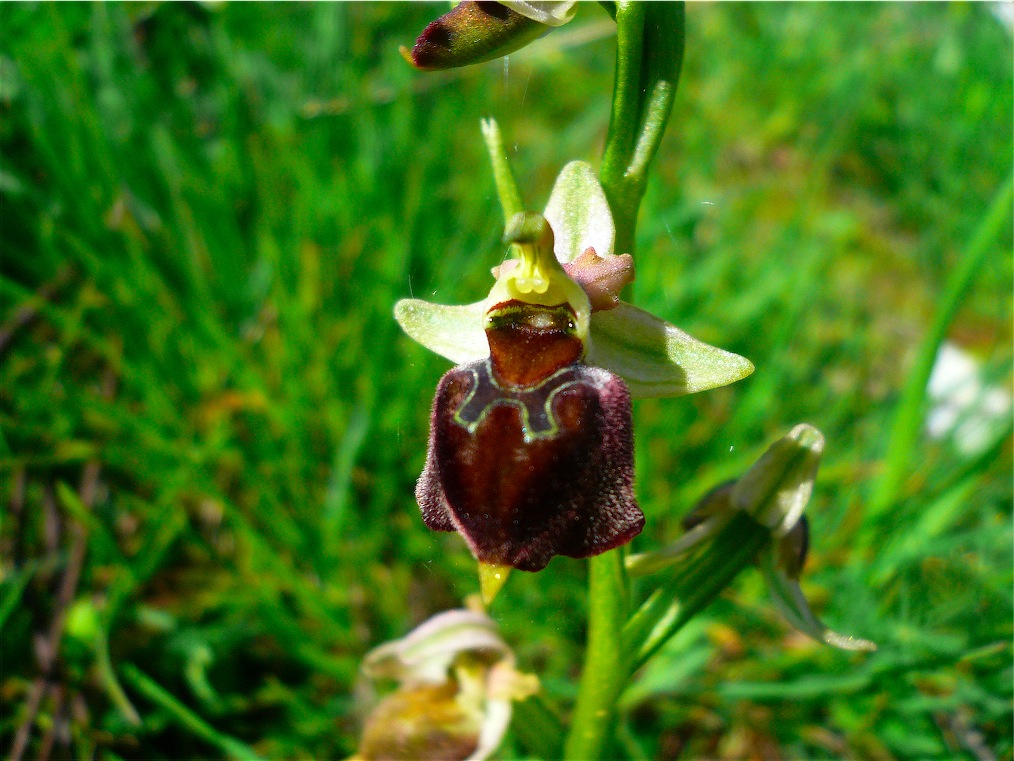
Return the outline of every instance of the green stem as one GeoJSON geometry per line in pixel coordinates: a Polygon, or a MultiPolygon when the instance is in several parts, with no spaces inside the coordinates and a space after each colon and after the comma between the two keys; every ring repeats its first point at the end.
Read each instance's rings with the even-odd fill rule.
{"type": "Polygon", "coordinates": [[[589,559],[589,624],[585,660],[577,701],[563,756],[567,761],[594,761],[601,758],[611,738],[615,720],[616,704],[630,672],[623,644],[622,633],[628,606],[628,590],[622,550],[613,550],[589,559]]]}
{"type": "Polygon", "coordinates": [[[684,8],[682,3],[657,3],[621,2],[616,4],[617,42],[617,68],[610,123],[602,163],[601,180],[613,212],[616,229],[616,251],[633,253],[637,213],[646,185],[648,167],[659,146],[671,112],[682,62],[684,42],[684,8]]]}
{"type": "MultiPolygon", "coordinates": [[[[600,175],[615,220],[617,252],[633,253],[638,208],[645,189],[648,167],[659,145],[671,111],[682,60],[684,28],[682,3],[618,2],[608,8],[617,25],[616,73],[610,122],[600,175]]],[[[594,761],[602,757],[612,738],[618,698],[631,674],[631,652],[624,647],[623,630],[630,602],[622,550],[614,550],[589,559],[589,625],[585,661],[571,728],[565,745],[564,758],[573,761],[594,761]]],[[[488,136],[491,153],[501,153],[493,145],[488,136]]]]}

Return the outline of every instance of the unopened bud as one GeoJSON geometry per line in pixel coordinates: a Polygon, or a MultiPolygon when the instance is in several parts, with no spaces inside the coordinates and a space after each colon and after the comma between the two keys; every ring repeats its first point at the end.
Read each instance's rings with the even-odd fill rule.
{"type": "Polygon", "coordinates": [[[401,53],[412,65],[421,70],[439,70],[460,67],[492,60],[506,55],[526,45],[548,31],[549,27],[512,10],[497,2],[477,2],[467,1],[460,3],[450,11],[428,25],[416,41],[411,51],[403,47],[401,53]]]}

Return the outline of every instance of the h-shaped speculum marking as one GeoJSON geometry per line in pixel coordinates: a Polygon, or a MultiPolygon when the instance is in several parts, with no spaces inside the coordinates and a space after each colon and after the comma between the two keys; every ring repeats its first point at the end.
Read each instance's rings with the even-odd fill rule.
{"type": "Polygon", "coordinates": [[[575,367],[564,367],[534,386],[522,387],[501,386],[492,374],[490,359],[486,359],[467,368],[472,377],[472,383],[468,394],[454,414],[454,420],[472,434],[496,406],[514,406],[520,410],[522,434],[526,444],[536,440],[553,438],[561,429],[551,408],[556,395],[568,388],[580,384],[581,380],[575,377],[565,378],[576,375],[575,367]]]}

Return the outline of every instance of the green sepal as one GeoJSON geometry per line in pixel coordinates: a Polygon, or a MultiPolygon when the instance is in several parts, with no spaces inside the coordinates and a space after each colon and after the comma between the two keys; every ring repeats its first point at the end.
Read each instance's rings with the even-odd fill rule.
{"type": "Polygon", "coordinates": [[[591,344],[587,359],[588,364],[605,368],[621,376],[626,382],[633,398],[644,398],[685,395],[730,384],[751,374],[755,368],[750,361],[740,356],[699,341],[675,326],[643,310],[622,302],[613,310],[593,313],[591,324],[591,344]]]}
{"type": "Polygon", "coordinates": [[[555,234],[555,254],[562,263],[572,262],[589,247],[593,247],[599,256],[606,257],[613,253],[615,238],[615,228],[609,204],[601,185],[590,164],[583,161],[572,161],[562,169],[556,180],[544,213],[555,234]]]}
{"type": "Polygon", "coordinates": [[[408,336],[425,347],[457,364],[461,364],[481,359],[489,355],[489,347],[483,327],[483,318],[486,307],[485,300],[466,305],[441,305],[417,299],[404,299],[397,302],[394,309],[395,319],[408,336]]]}
{"type": "Polygon", "coordinates": [[[733,490],[732,497],[733,504],[773,531],[776,537],[785,536],[800,519],[811,497],[825,441],[820,431],[807,424],[797,424],[788,434],[772,444],[758,460],[739,480],[733,490]]]}

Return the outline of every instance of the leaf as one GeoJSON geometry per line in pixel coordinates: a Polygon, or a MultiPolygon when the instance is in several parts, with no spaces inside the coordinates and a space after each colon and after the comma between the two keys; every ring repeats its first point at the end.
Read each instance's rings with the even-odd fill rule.
{"type": "Polygon", "coordinates": [[[747,359],[697,340],[685,332],[645,311],[622,302],[613,310],[593,313],[591,324],[591,345],[587,359],[588,364],[599,366],[618,374],[625,380],[634,398],[673,396],[693,393],[730,384],[751,374],[755,366],[747,359]]]}
{"type": "Polygon", "coordinates": [[[489,356],[489,349],[482,322],[486,304],[482,301],[458,306],[436,304],[416,299],[404,299],[396,303],[394,311],[395,318],[407,335],[427,348],[457,364],[462,364],[489,356]]]}
{"type": "Polygon", "coordinates": [[[554,232],[556,257],[562,263],[570,263],[589,247],[593,247],[598,255],[605,257],[613,254],[615,238],[615,228],[608,200],[590,164],[582,161],[574,161],[567,164],[560,173],[555,183],[544,213],[554,232]]]}

